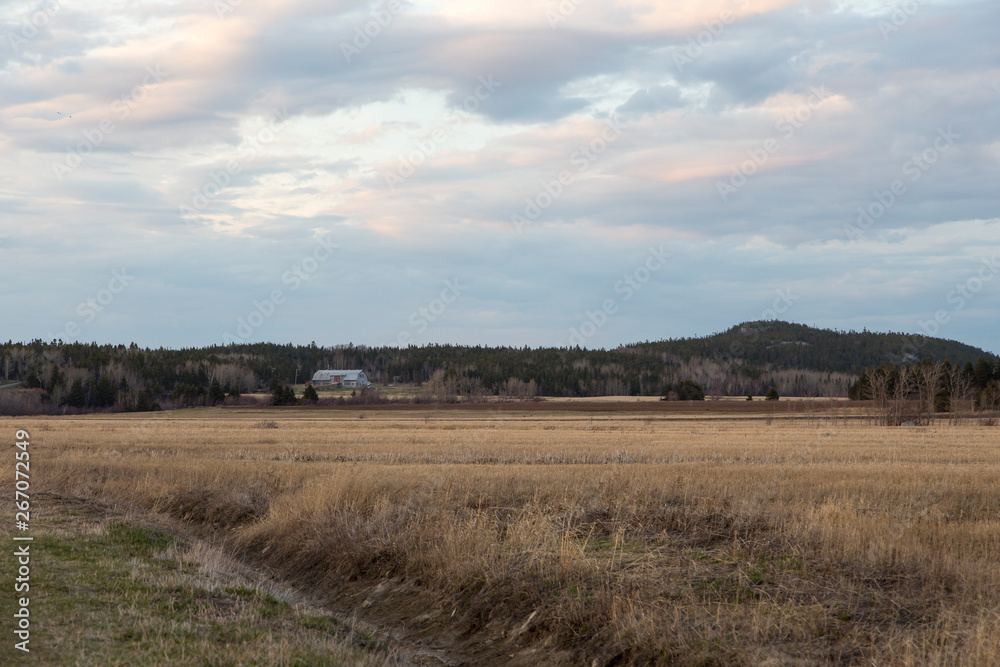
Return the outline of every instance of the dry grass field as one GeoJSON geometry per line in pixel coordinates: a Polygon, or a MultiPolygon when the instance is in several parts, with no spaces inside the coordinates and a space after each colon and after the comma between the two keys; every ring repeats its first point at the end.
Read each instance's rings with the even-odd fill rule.
{"type": "MultiPolygon", "coordinates": [[[[202,410],[143,415],[0,419],[9,442],[18,427],[32,433],[32,490],[90,503],[198,539],[331,611],[354,618],[441,664],[649,664],[718,665],[763,664],[1000,665],[1000,429],[975,424],[886,429],[844,418],[848,411],[768,416],[681,413],[548,411],[533,410],[202,410]]],[[[13,480],[13,454],[2,461],[3,480],[13,480]]]]}

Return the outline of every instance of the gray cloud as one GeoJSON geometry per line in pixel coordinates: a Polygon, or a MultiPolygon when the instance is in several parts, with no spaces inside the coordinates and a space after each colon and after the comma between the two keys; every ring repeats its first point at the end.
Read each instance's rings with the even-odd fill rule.
{"type": "MultiPolygon", "coordinates": [[[[80,335],[85,339],[195,346],[219,341],[274,288],[288,291],[288,303],[253,334],[257,340],[387,343],[410,326],[407,318],[457,276],[470,287],[422,336],[419,341],[565,344],[568,330],[605,299],[652,245],[671,247],[673,257],[592,341],[596,345],[705,333],[762,315],[780,288],[802,293],[787,318],[808,323],[913,331],[937,308],[949,308],[948,291],[1000,248],[998,206],[1000,47],[992,35],[1000,10],[991,2],[926,5],[884,39],[876,16],[790,6],[738,18],[681,68],[675,61],[702,27],[669,28],[613,3],[593,5],[597,23],[583,8],[553,31],[540,16],[469,21],[409,5],[348,63],[339,47],[373,16],[369,4],[300,2],[264,13],[241,6],[222,19],[203,3],[187,3],[99,12],[66,6],[18,51],[0,44],[0,138],[6,159],[0,169],[0,286],[7,338],[43,337],[76,318],[75,307],[124,266],[135,272],[136,282],[80,335]],[[343,253],[295,291],[282,277],[308,254],[320,233],[335,239],[343,253]],[[854,239],[844,231],[898,182],[906,189],[854,239]],[[488,75],[502,84],[457,121],[455,114],[488,75]],[[622,132],[590,159],[580,152],[597,146],[611,113],[618,113],[622,132]],[[390,189],[384,174],[413,154],[420,159],[412,174],[390,189]],[[270,114],[284,108],[289,120],[272,140],[260,134],[270,114]],[[149,66],[169,73],[122,108],[145,78],[149,66]],[[525,212],[528,199],[539,211],[519,233],[510,217],[525,212]],[[928,153],[946,128],[959,135],[946,152],[928,153]],[[53,168],[75,151],[82,163],[60,179],[53,168]],[[115,124],[88,152],[81,149],[105,119],[115,124]],[[180,211],[208,187],[208,203],[193,216],[180,211]],[[216,190],[211,179],[235,159],[239,168],[216,190]],[[770,139],[777,148],[747,168],[770,139]],[[742,168],[752,170],[738,186],[730,179],[742,168]],[[563,171],[572,179],[551,194],[563,171]],[[349,326],[336,313],[358,313],[349,326]],[[720,182],[735,189],[721,197],[720,182]]],[[[1000,279],[954,315],[943,335],[994,348],[1000,279]]],[[[0,37],[18,26],[19,14],[0,17],[0,37]]]]}

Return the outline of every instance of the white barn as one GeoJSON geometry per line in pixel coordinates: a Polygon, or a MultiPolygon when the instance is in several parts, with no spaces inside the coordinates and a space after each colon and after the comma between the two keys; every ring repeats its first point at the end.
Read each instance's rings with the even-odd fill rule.
{"type": "Polygon", "coordinates": [[[352,388],[371,388],[372,384],[366,375],[363,370],[319,370],[314,373],[311,381],[313,385],[332,385],[337,387],[352,388]]]}

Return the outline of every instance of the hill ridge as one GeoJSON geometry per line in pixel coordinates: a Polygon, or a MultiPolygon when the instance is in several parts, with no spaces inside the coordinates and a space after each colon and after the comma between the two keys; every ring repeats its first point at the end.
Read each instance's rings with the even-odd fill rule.
{"type": "Polygon", "coordinates": [[[981,356],[996,362],[997,355],[977,347],[949,339],[899,332],[884,332],[828,329],[777,320],[753,320],[739,323],[722,332],[699,337],[659,340],[622,346],[618,349],[644,352],[676,354],[686,358],[697,356],[720,360],[741,360],[758,365],[765,365],[777,370],[796,368],[826,372],[859,373],[866,368],[887,363],[906,364],[928,358],[934,361],[948,360],[958,364],[973,363],[981,356]]]}

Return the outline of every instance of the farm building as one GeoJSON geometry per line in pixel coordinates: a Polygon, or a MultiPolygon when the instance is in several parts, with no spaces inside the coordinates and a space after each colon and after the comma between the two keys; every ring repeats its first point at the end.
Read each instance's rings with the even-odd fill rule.
{"type": "Polygon", "coordinates": [[[363,370],[318,370],[313,376],[311,381],[313,385],[332,385],[336,387],[353,388],[370,388],[372,384],[366,375],[363,370]]]}

